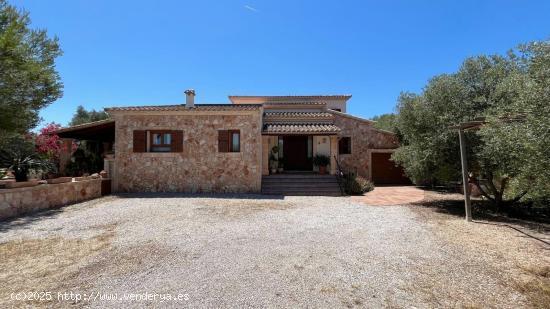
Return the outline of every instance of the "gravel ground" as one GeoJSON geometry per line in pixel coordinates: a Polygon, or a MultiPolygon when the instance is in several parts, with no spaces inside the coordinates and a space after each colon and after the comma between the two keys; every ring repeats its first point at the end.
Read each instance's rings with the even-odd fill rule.
{"type": "Polygon", "coordinates": [[[10,292],[39,291],[65,292],[118,294],[119,299],[124,293],[157,293],[186,294],[186,300],[172,302],[148,301],[149,305],[175,307],[411,307],[423,308],[444,307],[491,307],[508,308],[529,307],[529,299],[510,282],[520,267],[515,260],[521,255],[525,263],[548,262],[548,248],[508,229],[479,225],[469,234],[477,245],[465,245],[471,238],[457,236],[471,227],[455,217],[442,217],[412,206],[368,206],[345,197],[292,197],[270,199],[260,196],[229,196],[126,195],[104,198],[67,207],[57,211],[0,223],[0,306],[43,305],[101,307],[142,307],[145,302],[100,300],[74,302],[10,301],[10,292]],[[488,245],[483,245],[485,235],[501,235],[488,245]],[[507,247],[497,245],[501,240],[507,247]]]}

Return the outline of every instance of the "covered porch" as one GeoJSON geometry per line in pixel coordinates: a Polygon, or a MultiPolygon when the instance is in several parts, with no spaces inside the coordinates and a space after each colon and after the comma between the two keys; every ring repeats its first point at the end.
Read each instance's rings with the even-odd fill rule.
{"type": "Polygon", "coordinates": [[[317,166],[314,166],[313,161],[314,156],[319,155],[323,155],[330,158],[330,163],[327,172],[332,175],[336,174],[338,151],[338,137],[337,135],[340,130],[336,125],[326,123],[292,124],[270,123],[265,123],[262,135],[262,175],[269,175],[274,173],[274,161],[277,168],[275,173],[315,173],[319,171],[317,166]]]}
{"type": "Polygon", "coordinates": [[[55,132],[62,140],[65,146],[60,158],[60,171],[63,175],[67,173],[66,168],[71,159],[71,145],[75,142],[86,142],[86,150],[104,161],[97,167],[89,167],[94,170],[89,172],[100,172],[95,169],[102,169],[108,172],[111,178],[114,170],[114,153],[115,131],[115,121],[111,119],[107,119],[64,128],[55,132]]]}

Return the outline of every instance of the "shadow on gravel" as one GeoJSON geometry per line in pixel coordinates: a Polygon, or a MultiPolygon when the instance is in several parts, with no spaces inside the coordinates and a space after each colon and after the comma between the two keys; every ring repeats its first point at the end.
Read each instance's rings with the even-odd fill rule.
{"type": "MultiPolygon", "coordinates": [[[[550,246],[550,225],[545,222],[539,222],[528,219],[511,217],[504,213],[496,211],[489,202],[475,199],[472,203],[472,212],[473,222],[479,224],[497,225],[514,229],[528,237],[536,239],[550,246]],[[526,231],[534,232],[549,235],[549,239],[541,239],[527,233],[526,231]],[[517,226],[526,230],[525,232],[517,228],[517,226]]],[[[464,218],[465,214],[464,201],[456,196],[456,194],[443,192],[437,192],[437,198],[429,198],[419,202],[409,203],[413,206],[427,208],[431,209],[438,213],[450,215],[455,217],[464,218]]]]}
{"type": "Polygon", "coordinates": [[[252,194],[218,193],[181,193],[164,192],[160,193],[122,193],[112,194],[121,198],[205,198],[228,199],[244,199],[267,200],[284,200],[285,196],[281,195],[272,195],[252,194]]]}
{"type": "Polygon", "coordinates": [[[61,208],[56,208],[54,209],[48,209],[22,215],[19,217],[8,218],[0,221],[0,233],[7,231],[13,228],[22,227],[32,223],[36,221],[47,219],[51,219],[56,217],[65,210],[61,208]]]}

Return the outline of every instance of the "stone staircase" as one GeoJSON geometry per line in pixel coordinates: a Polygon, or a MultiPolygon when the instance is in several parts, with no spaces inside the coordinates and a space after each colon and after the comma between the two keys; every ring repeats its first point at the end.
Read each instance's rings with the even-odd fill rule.
{"type": "Polygon", "coordinates": [[[266,176],[262,176],[262,194],[277,195],[289,195],[312,196],[341,196],[341,192],[335,175],[320,175],[311,173],[309,174],[279,174],[266,176]]]}

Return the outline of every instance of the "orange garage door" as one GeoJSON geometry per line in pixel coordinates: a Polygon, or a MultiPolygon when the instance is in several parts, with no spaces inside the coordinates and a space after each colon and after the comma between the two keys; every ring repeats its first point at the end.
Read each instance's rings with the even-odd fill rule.
{"type": "Polygon", "coordinates": [[[376,184],[410,184],[410,181],[405,175],[402,168],[398,166],[396,166],[394,162],[390,160],[391,156],[391,153],[372,153],[372,181],[376,184]]]}

